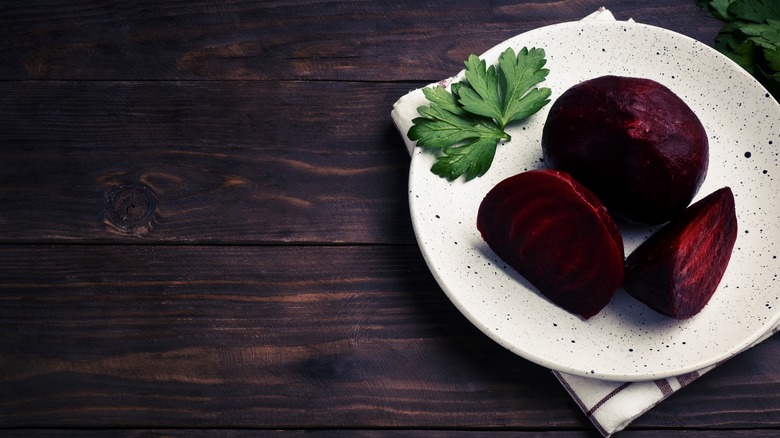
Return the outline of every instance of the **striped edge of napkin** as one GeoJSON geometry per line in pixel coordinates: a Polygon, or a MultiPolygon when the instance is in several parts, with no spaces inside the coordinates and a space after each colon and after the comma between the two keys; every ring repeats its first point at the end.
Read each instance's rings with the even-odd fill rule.
{"type": "MultiPolygon", "coordinates": [[[[665,399],[719,365],[715,364],[697,371],[678,376],[650,381],[632,382],[616,382],[578,376],[556,371],[552,372],[599,432],[606,437],[622,430],[633,421],[665,399]]],[[[404,141],[410,155],[414,152],[415,143],[405,136],[413,124],[412,120],[418,116],[417,108],[428,103],[421,89],[415,89],[403,96],[394,104],[391,116],[404,141]]],[[[616,20],[608,9],[602,7],[593,13],[583,18],[583,20],[616,20]]],[[[780,331],[780,323],[748,347],[756,345],[780,331]]],[[[459,79],[463,72],[457,75],[440,81],[433,85],[447,86],[454,81],[459,79]]]]}
{"type": "MultiPolygon", "coordinates": [[[[622,430],[633,421],[680,389],[691,383],[720,364],[720,363],[699,370],[679,376],[650,381],[632,382],[621,382],[607,381],[577,376],[556,371],[551,371],[561,383],[587,417],[601,434],[606,437],[622,430]]],[[[769,338],[780,330],[780,325],[777,325],[751,345],[747,349],[769,338]]]]}

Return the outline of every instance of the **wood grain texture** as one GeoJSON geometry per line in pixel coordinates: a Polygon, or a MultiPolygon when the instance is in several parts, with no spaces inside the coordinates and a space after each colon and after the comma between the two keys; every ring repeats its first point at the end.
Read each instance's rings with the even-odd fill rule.
{"type": "MultiPolygon", "coordinates": [[[[2,2],[0,34],[0,79],[106,79],[111,80],[164,79],[340,80],[355,81],[439,80],[460,69],[469,53],[481,53],[509,37],[542,26],[580,19],[605,4],[602,0],[538,1],[485,1],[463,0],[443,2],[421,1],[378,2],[373,0],[353,1],[308,1],[268,2],[246,1],[216,2],[162,1],[158,2],[116,1],[49,2],[36,7],[23,0],[2,2]]],[[[648,24],[660,25],[712,45],[721,23],[703,14],[694,1],[656,0],[652,2],[628,1],[608,5],[619,20],[633,19],[648,24]]]]}
{"type": "MultiPolygon", "coordinates": [[[[0,255],[0,435],[16,437],[93,436],[430,437],[593,437],[598,433],[549,371],[507,352],[478,331],[450,303],[429,272],[415,242],[407,205],[408,154],[388,115],[393,102],[405,92],[459,71],[465,58],[526,30],[584,17],[604,4],[601,0],[455,1],[292,0],[288,1],[7,1],[0,2],[0,255]]],[[[780,339],[777,335],[701,378],[637,420],[622,436],[775,436],[780,428],[780,339]]],[[[693,0],[617,0],[606,5],[617,17],[668,28],[711,45],[722,23],[704,14],[693,0]]]]}
{"type": "Polygon", "coordinates": [[[0,242],[71,241],[230,243],[309,242],[344,243],[413,243],[407,204],[408,154],[389,116],[392,103],[413,85],[324,82],[0,82],[0,206],[0,242]],[[121,205],[121,188],[129,186],[153,199],[142,221],[122,221],[133,205],[121,205]]]}
{"type": "Polygon", "coordinates": [[[0,357],[0,427],[112,427],[130,424],[143,427],[372,427],[437,426],[494,427],[532,423],[542,428],[561,423],[576,427],[584,426],[562,388],[546,390],[555,379],[548,371],[518,358],[485,338],[454,309],[432,280],[415,247],[163,247],[149,246],[42,247],[38,245],[0,252],[0,351],[6,352],[0,357]]]}
{"type": "MultiPolygon", "coordinates": [[[[226,247],[30,245],[0,251],[0,367],[0,427],[134,427],[383,428],[545,429],[550,428],[588,429],[587,421],[548,371],[511,354],[480,333],[458,313],[435,284],[415,247],[226,247]]],[[[636,423],[641,427],[771,428],[778,424],[780,389],[775,367],[780,360],[780,341],[775,338],[740,356],[679,393],[636,423]]]]}
{"type": "MultiPolygon", "coordinates": [[[[24,430],[4,430],[4,435],[11,438],[24,437],[44,438],[51,437],[76,437],[91,438],[120,436],[130,438],[144,438],[148,437],[163,438],[179,438],[221,437],[240,438],[246,437],[273,438],[293,438],[297,437],[318,438],[592,438],[602,436],[589,431],[528,431],[514,430],[498,431],[444,430],[376,429],[372,430],[358,429],[311,430],[256,430],[232,429],[213,430],[191,429],[154,429],[141,431],[128,429],[98,430],[77,430],[28,429],[24,430]]],[[[683,432],[671,430],[653,431],[625,431],[620,433],[619,437],[636,438],[644,438],[662,436],[666,437],[705,438],[774,438],[778,435],[776,430],[751,429],[753,430],[703,431],[690,430],[683,432]]]]}

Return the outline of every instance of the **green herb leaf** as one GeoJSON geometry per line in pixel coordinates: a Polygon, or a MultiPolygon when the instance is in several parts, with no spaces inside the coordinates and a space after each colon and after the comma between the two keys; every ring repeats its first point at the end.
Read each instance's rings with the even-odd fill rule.
{"type": "Polygon", "coordinates": [[[728,7],[729,14],[733,16],[735,20],[757,23],[765,23],[767,19],[780,20],[780,3],[776,0],[733,0],[728,7]]]}
{"type": "Polygon", "coordinates": [[[497,130],[488,124],[475,121],[471,122],[467,119],[461,118],[452,114],[435,114],[431,111],[422,110],[423,118],[417,118],[413,120],[415,124],[408,134],[410,139],[417,141],[417,145],[429,149],[445,149],[460,142],[475,138],[491,137],[501,138],[503,131],[497,130]]]}
{"type": "Polygon", "coordinates": [[[779,72],[774,75],[780,78],[780,48],[772,50],[768,49],[764,49],[764,55],[768,62],[769,67],[773,70],[779,72]]]}
{"type": "Polygon", "coordinates": [[[408,134],[410,139],[417,141],[417,145],[424,148],[443,149],[457,143],[471,138],[490,137],[501,137],[504,133],[485,121],[468,115],[457,103],[455,96],[442,87],[435,87],[422,89],[426,97],[432,105],[418,107],[418,112],[422,117],[413,119],[413,125],[408,134]]]}
{"type": "Polygon", "coordinates": [[[544,81],[550,70],[542,68],[546,64],[545,53],[543,49],[531,49],[523,48],[516,56],[513,50],[509,48],[499,56],[499,74],[500,88],[504,90],[503,111],[503,116],[500,121],[501,127],[513,121],[523,119],[535,113],[548,103],[552,91],[548,88],[530,90],[536,85],[544,81]]]}
{"type": "Polygon", "coordinates": [[[466,181],[485,174],[489,168],[494,158],[499,139],[487,137],[481,137],[459,146],[447,148],[444,155],[438,157],[431,170],[436,175],[452,180],[456,179],[463,175],[466,181]]]}
{"type": "Polygon", "coordinates": [[[733,19],[728,12],[728,6],[735,0],[716,0],[712,1],[706,0],[699,0],[699,3],[705,11],[709,12],[711,15],[724,21],[730,21],[733,19]]]}
{"type": "Polygon", "coordinates": [[[552,91],[548,88],[533,88],[544,80],[550,71],[543,68],[546,62],[543,49],[523,49],[517,54],[510,48],[500,55],[498,65],[487,66],[486,62],[471,54],[465,63],[464,81],[452,84],[450,92],[439,86],[422,89],[430,105],[418,107],[419,117],[414,119],[407,136],[423,148],[438,151],[439,155],[431,170],[438,175],[453,181],[461,176],[468,180],[483,175],[491,167],[499,142],[511,140],[505,129],[509,123],[526,118],[537,112],[548,103],[552,91]]]}
{"type": "MultiPolygon", "coordinates": [[[[499,93],[498,84],[498,74],[494,65],[486,69],[486,62],[471,54],[465,64],[466,65],[465,76],[466,80],[469,87],[463,87],[458,91],[459,101],[465,110],[474,114],[480,115],[491,118],[498,121],[502,118],[503,112],[503,107],[499,93]]],[[[498,125],[503,128],[503,124],[498,125]]]]}
{"type": "Polygon", "coordinates": [[[780,24],[780,1],[776,0],[697,0],[701,7],[711,15],[726,22],[715,39],[715,47],[750,73],[778,100],[780,100],[780,24]]]}

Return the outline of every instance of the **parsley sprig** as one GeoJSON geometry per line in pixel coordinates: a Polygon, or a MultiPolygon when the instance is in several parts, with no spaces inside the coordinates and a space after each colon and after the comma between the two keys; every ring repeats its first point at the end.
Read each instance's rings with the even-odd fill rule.
{"type": "Polygon", "coordinates": [[[715,40],[715,47],[750,73],[778,100],[780,100],[780,1],[776,0],[698,0],[701,7],[711,15],[726,23],[720,31],[715,40]]]}
{"type": "Polygon", "coordinates": [[[551,89],[534,87],[544,81],[550,70],[544,68],[546,62],[544,50],[540,48],[522,49],[516,54],[512,48],[508,48],[499,57],[497,66],[487,66],[485,61],[472,54],[465,63],[464,79],[451,85],[451,92],[440,86],[429,87],[422,89],[430,104],[418,108],[419,117],[414,119],[407,137],[417,142],[417,146],[440,153],[430,171],[435,174],[453,181],[461,176],[468,180],[484,175],[491,166],[499,143],[512,139],[505,129],[510,123],[529,117],[550,102],[551,89]]]}

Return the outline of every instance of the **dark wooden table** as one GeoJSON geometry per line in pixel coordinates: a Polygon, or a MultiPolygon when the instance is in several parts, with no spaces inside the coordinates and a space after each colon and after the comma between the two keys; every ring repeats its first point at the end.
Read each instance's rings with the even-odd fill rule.
{"type": "MultiPolygon", "coordinates": [[[[592,425],[549,371],[510,354],[481,334],[449,302],[427,269],[413,235],[406,198],[409,158],[388,114],[394,101],[409,90],[455,73],[469,53],[480,53],[507,38],[544,25],[579,19],[605,4],[600,0],[546,1],[47,1],[7,0],[0,3],[0,428],[0,436],[96,435],[386,437],[595,436],[592,425]]],[[[780,433],[780,338],[775,337],[713,371],[634,422],[625,436],[770,436],[780,433]]],[[[702,12],[694,0],[614,0],[606,3],[617,17],[665,27],[712,45],[721,23],[702,12]]]]}

